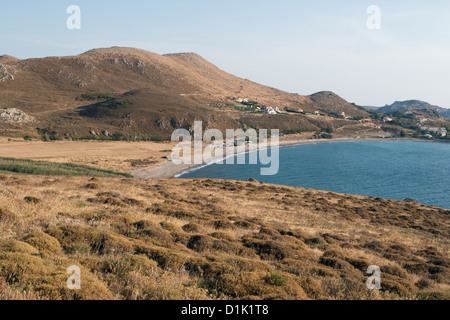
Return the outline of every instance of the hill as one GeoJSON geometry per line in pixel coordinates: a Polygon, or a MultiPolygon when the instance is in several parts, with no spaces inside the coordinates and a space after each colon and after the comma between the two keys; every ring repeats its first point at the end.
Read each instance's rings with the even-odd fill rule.
{"type": "Polygon", "coordinates": [[[379,107],[367,106],[363,106],[363,108],[369,111],[377,111],[381,108],[379,107]]]}
{"type": "MultiPolygon", "coordinates": [[[[288,93],[228,74],[196,54],[188,53],[161,55],[138,49],[113,47],[106,49],[95,49],[80,55],[67,57],[52,57],[22,60],[7,56],[0,57],[0,106],[4,108],[15,108],[36,119],[35,123],[1,123],[3,128],[19,129],[23,132],[26,128],[39,129],[37,133],[60,137],[75,136],[96,136],[91,132],[107,132],[112,134],[122,132],[145,136],[149,135],[167,137],[169,128],[192,125],[192,119],[204,120],[220,128],[244,128],[250,124],[258,128],[261,115],[244,111],[249,107],[235,102],[232,98],[241,98],[253,102],[253,106],[276,106],[282,109],[302,109],[306,112],[320,111],[332,115],[344,112],[349,116],[368,116],[366,112],[348,103],[336,95],[328,92],[323,92],[308,96],[288,93]]],[[[278,127],[288,130],[298,129],[317,130],[319,126],[303,115],[297,114],[287,121],[284,117],[274,117],[272,122],[278,127]]]]}
{"type": "Polygon", "coordinates": [[[145,180],[117,178],[51,177],[0,174],[0,299],[182,299],[186,300],[215,299],[449,299],[450,263],[448,252],[450,223],[448,210],[426,206],[413,202],[371,198],[249,182],[206,180],[145,180]],[[382,274],[382,291],[371,291],[366,288],[367,268],[371,265],[380,266],[382,274]],[[67,290],[68,266],[78,266],[82,273],[82,290],[67,290]]]}
{"type": "Polygon", "coordinates": [[[407,101],[398,101],[384,107],[380,108],[376,111],[389,113],[411,111],[416,111],[428,114],[429,116],[436,117],[441,117],[445,118],[450,119],[450,109],[440,107],[432,105],[426,102],[418,100],[409,100],[407,101]]]}

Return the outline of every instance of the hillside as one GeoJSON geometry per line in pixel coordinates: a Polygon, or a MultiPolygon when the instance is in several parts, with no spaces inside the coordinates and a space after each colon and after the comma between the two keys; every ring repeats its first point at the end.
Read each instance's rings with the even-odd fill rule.
{"type": "Polygon", "coordinates": [[[144,180],[113,178],[48,177],[0,174],[0,299],[184,299],[188,300],[224,298],[233,299],[448,299],[450,286],[448,252],[450,223],[448,210],[421,205],[414,202],[379,199],[247,182],[206,180],[144,180]],[[382,291],[367,291],[365,273],[369,265],[378,265],[382,272],[382,291]],[[73,265],[80,267],[82,274],[82,290],[72,291],[66,289],[67,268],[73,265]]]}
{"type": "Polygon", "coordinates": [[[430,116],[435,117],[441,117],[445,118],[450,119],[450,109],[440,107],[432,105],[426,102],[417,100],[409,100],[407,101],[398,101],[393,103],[393,104],[382,107],[377,110],[379,112],[393,113],[396,112],[415,111],[422,112],[430,116]]]}
{"type": "MultiPolygon", "coordinates": [[[[36,119],[34,123],[0,123],[1,128],[22,131],[39,129],[37,135],[47,134],[60,137],[76,136],[95,136],[91,132],[106,132],[111,133],[126,132],[130,134],[159,136],[166,137],[170,129],[192,125],[192,119],[204,120],[219,128],[245,128],[248,124],[242,118],[248,118],[248,113],[241,110],[244,106],[234,103],[233,97],[247,99],[261,106],[276,106],[282,109],[302,109],[306,112],[320,111],[326,114],[339,114],[344,111],[348,116],[368,116],[366,112],[348,103],[336,95],[328,92],[323,92],[308,96],[288,93],[230,75],[194,53],[160,55],[138,49],[113,47],[108,49],[96,49],[77,56],[21,60],[8,56],[0,56],[0,108],[15,108],[36,119]]],[[[287,121],[284,117],[274,117],[274,124],[283,129],[318,130],[318,125],[303,115],[297,114],[287,121]]],[[[260,115],[250,114],[250,122],[258,127],[260,115]]]]}

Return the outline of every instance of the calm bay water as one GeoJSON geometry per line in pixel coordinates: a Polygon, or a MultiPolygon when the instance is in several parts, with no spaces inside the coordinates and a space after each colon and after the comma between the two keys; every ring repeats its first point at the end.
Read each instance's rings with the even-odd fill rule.
{"type": "Polygon", "coordinates": [[[357,141],[353,142],[331,142],[282,147],[280,151],[280,172],[274,176],[260,176],[260,165],[221,165],[215,164],[184,174],[181,178],[209,178],[243,180],[253,178],[268,183],[317,189],[352,194],[403,200],[407,198],[413,198],[424,204],[434,205],[450,209],[450,144],[438,143],[403,141],[357,141]]]}

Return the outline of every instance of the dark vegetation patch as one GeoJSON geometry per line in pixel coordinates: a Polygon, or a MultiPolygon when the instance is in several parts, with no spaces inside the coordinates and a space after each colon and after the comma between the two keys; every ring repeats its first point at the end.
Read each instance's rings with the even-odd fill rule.
{"type": "Polygon", "coordinates": [[[69,163],[65,164],[55,163],[43,161],[25,160],[9,158],[0,158],[0,171],[36,175],[59,176],[86,176],[109,177],[132,177],[131,174],[102,169],[81,165],[71,164],[69,163]]]}

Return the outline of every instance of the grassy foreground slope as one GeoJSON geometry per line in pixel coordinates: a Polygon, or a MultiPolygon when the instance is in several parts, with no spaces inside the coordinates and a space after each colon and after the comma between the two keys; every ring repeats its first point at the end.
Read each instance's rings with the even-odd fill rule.
{"type": "Polygon", "coordinates": [[[414,203],[355,196],[247,182],[204,180],[145,180],[117,178],[50,177],[0,174],[0,299],[214,299],[218,298],[251,299],[448,299],[450,286],[448,249],[450,229],[450,211],[414,203]],[[382,291],[369,291],[365,284],[368,276],[364,274],[369,265],[378,265],[382,272],[382,291]],[[82,289],[73,291],[67,289],[67,267],[78,265],[82,272],[82,289]]]}

